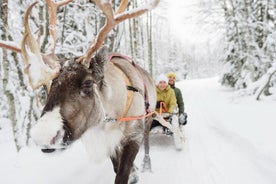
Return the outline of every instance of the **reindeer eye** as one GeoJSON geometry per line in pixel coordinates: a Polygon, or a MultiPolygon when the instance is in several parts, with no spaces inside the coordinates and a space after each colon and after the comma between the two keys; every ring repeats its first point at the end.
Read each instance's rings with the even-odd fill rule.
{"type": "Polygon", "coordinates": [[[82,87],[88,87],[88,88],[92,87],[93,83],[93,81],[91,80],[86,80],[82,83],[82,87]]]}
{"type": "Polygon", "coordinates": [[[81,89],[80,93],[82,97],[85,97],[90,95],[93,89],[93,81],[91,80],[86,80],[82,83],[81,88],[81,89]]]}

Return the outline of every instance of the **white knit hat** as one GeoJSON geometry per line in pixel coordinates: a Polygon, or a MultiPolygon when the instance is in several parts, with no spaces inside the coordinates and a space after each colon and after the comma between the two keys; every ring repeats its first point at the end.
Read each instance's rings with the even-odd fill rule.
{"type": "Polygon", "coordinates": [[[164,74],[160,74],[156,79],[155,83],[156,81],[156,85],[158,85],[160,81],[165,81],[168,85],[168,79],[166,75],[164,74]]]}

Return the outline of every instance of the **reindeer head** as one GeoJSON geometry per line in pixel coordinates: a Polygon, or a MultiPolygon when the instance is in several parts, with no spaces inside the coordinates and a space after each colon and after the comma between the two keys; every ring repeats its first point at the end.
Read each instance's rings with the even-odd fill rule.
{"type": "Polygon", "coordinates": [[[77,139],[89,128],[98,124],[103,121],[105,114],[101,101],[100,94],[100,89],[103,84],[104,70],[104,66],[107,61],[107,48],[103,47],[91,60],[91,63],[89,68],[79,63],[74,59],[66,61],[62,67],[58,76],[53,81],[48,96],[47,101],[40,118],[35,126],[32,130],[31,135],[34,141],[41,146],[42,146],[44,151],[49,151],[49,148],[58,148],[67,146],[73,141],[77,139]]]}
{"type": "Polygon", "coordinates": [[[105,113],[102,106],[99,91],[103,85],[104,71],[104,67],[107,60],[107,50],[104,46],[95,56],[92,56],[94,52],[98,50],[101,46],[108,33],[119,23],[127,19],[139,16],[158,4],[159,0],[155,0],[141,7],[128,11],[124,11],[128,4],[128,0],[123,0],[115,13],[109,1],[93,0],[103,12],[106,17],[105,24],[95,38],[93,43],[84,55],[78,58],[70,59],[62,65],[54,53],[56,40],[55,27],[55,18],[57,9],[61,6],[71,2],[73,0],[67,0],[57,3],[51,0],[46,0],[50,12],[49,15],[51,27],[50,34],[52,42],[51,53],[47,55],[40,52],[40,46],[36,41],[29,27],[28,17],[37,2],[33,2],[27,10],[24,19],[25,30],[21,46],[21,50],[16,48],[9,48],[0,41],[0,47],[3,47],[21,52],[26,66],[25,72],[27,73],[31,87],[36,89],[43,85],[47,86],[48,94],[47,102],[37,123],[31,131],[31,135],[35,143],[39,145],[46,151],[65,147],[75,140],[81,137],[82,135],[89,127],[94,126],[103,121],[105,113]]]}

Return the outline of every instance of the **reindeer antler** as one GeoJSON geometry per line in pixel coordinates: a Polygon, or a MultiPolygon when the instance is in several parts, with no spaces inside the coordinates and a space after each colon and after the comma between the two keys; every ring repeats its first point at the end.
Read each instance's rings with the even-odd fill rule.
{"type": "Polygon", "coordinates": [[[72,0],[67,0],[57,3],[52,0],[46,0],[49,10],[49,24],[50,22],[49,29],[51,39],[50,43],[52,44],[50,49],[52,53],[48,54],[42,54],[40,51],[40,46],[36,41],[30,29],[29,24],[28,18],[34,5],[38,3],[36,2],[32,3],[27,10],[24,17],[24,26],[25,30],[21,46],[22,50],[22,55],[25,62],[26,67],[25,71],[29,77],[29,81],[33,89],[36,89],[43,85],[46,85],[48,90],[50,90],[50,85],[52,80],[58,76],[61,67],[54,52],[56,44],[56,19],[57,9],[62,6],[72,2],[72,0]],[[26,46],[28,46],[31,53],[27,52],[26,46]]]}
{"type": "Polygon", "coordinates": [[[128,0],[122,0],[116,13],[117,14],[122,13],[126,8],[128,4],[128,0]]]}
{"type": "Polygon", "coordinates": [[[33,7],[38,3],[37,1],[31,4],[28,8],[25,14],[24,19],[24,33],[21,45],[21,49],[14,45],[9,42],[0,41],[0,47],[8,49],[17,52],[21,53],[25,63],[26,69],[25,67],[25,72],[28,76],[31,87],[35,90],[36,89],[43,85],[46,85],[48,90],[50,89],[50,85],[52,80],[58,76],[61,67],[54,52],[56,43],[56,28],[55,30],[56,22],[56,17],[57,9],[62,6],[68,4],[74,0],[66,0],[56,3],[52,0],[46,0],[49,10],[49,20],[50,24],[49,29],[51,41],[50,40],[51,46],[50,45],[51,54],[44,54],[40,52],[40,47],[38,43],[35,39],[31,31],[29,24],[29,16],[31,12],[33,7]]]}
{"type": "Polygon", "coordinates": [[[23,60],[24,58],[26,69],[25,67],[25,72],[28,76],[31,87],[35,90],[36,89],[43,85],[46,85],[48,90],[50,89],[51,80],[55,78],[59,73],[60,69],[60,65],[57,61],[53,62],[48,62],[52,64],[51,65],[50,67],[44,63],[41,52],[40,51],[40,47],[36,40],[35,39],[30,29],[28,19],[32,9],[37,3],[38,2],[33,2],[28,8],[25,14],[24,19],[24,34],[21,45],[23,60]]]}
{"type": "Polygon", "coordinates": [[[153,8],[159,3],[159,0],[154,0],[143,6],[135,8],[135,9],[127,11],[124,12],[128,4],[128,0],[122,0],[118,9],[116,13],[114,13],[111,5],[109,1],[110,0],[93,0],[97,5],[103,12],[106,18],[106,20],[104,25],[96,36],[92,44],[83,56],[82,56],[76,61],[80,62],[86,66],[89,66],[89,61],[91,56],[96,50],[100,48],[105,39],[110,31],[118,24],[123,21],[127,19],[133,18],[141,15],[153,8]]]}
{"type": "Polygon", "coordinates": [[[57,3],[53,1],[55,0],[46,0],[47,6],[48,4],[49,14],[49,31],[52,38],[51,42],[50,40],[51,47],[50,49],[52,53],[54,52],[56,44],[56,17],[58,8],[69,3],[73,1],[74,0],[67,0],[59,2],[57,3]]]}
{"type": "MultiPolygon", "coordinates": [[[[49,22],[50,24],[49,29],[51,41],[50,42],[50,49],[51,53],[46,55],[40,52],[40,47],[38,43],[35,39],[30,29],[28,19],[32,9],[37,3],[37,2],[32,3],[27,10],[24,17],[24,29],[25,27],[24,35],[22,40],[21,49],[13,45],[11,45],[6,42],[0,41],[0,47],[12,50],[16,52],[21,52],[26,66],[25,72],[27,73],[31,86],[34,90],[43,85],[46,85],[48,90],[50,89],[50,84],[52,79],[56,78],[59,73],[61,67],[54,52],[56,45],[56,19],[57,9],[62,6],[68,4],[74,0],[66,0],[59,2],[55,2],[55,0],[46,0],[49,10],[49,22]]],[[[83,56],[82,56],[77,60],[86,66],[89,66],[89,61],[92,54],[101,47],[101,46],[109,32],[118,24],[124,20],[139,16],[143,14],[149,10],[155,7],[159,2],[159,0],[152,0],[143,6],[138,7],[129,11],[125,11],[128,4],[128,0],[122,0],[115,14],[109,1],[110,0],[93,0],[96,4],[103,12],[106,18],[105,25],[101,28],[99,32],[96,36],[92,44],[83,56]]]]}

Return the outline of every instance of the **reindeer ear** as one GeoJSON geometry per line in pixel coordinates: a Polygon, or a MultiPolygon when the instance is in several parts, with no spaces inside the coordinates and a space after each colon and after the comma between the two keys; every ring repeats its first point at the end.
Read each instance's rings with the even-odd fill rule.
{"type": "Polygon", "coordinates": [[[95,83],[96,82],[97,83],[101,81],[104,77],[104,69],[106,62],[107,64],[108,58],[108,48],[105,46],[99,49],[99,50],[96,54],[91,60],[89,69],[93,70],[92,71],[92,75],[95,83]]]}

